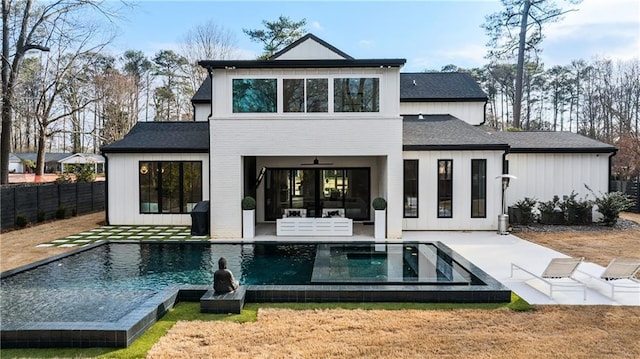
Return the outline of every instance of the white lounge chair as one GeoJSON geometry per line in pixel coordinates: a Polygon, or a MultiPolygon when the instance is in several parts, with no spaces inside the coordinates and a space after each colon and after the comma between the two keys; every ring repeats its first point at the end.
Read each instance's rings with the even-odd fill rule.
{"type": "Polygon", "coordinates": [[[586,285],[573,277],[573,275],[584,258],[553,258],[545,269],[541,275],[536,274],[531,271],[526,269],[521,266],[511,263],[511,276],[512,278],[515,270],[521,270],[549,285],[549,297],[553,297],[554,290],[558,291],[562,290],[567,291],[583,291],[583,299],[586,300],[586,285]]]}
{"type": "Polygon", "coordinates": [[[602,284],[610,286],[611,290],[611,297],[613,300],[617,289],[620,292],[640,292],[640,281],[635,277],[640,270],[640,259],[626,258],[613,258],[610,262],[601,275],[598,277],[580,270],[579,272],[588,276],[590,280],[595,280],[602,284]]]}

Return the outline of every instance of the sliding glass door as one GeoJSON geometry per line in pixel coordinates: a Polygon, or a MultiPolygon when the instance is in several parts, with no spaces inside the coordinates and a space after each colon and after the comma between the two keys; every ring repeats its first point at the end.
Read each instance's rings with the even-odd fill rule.
{"type": "Polygon", "coordinates": [[[322,217],[322,209],[344,209],[345,216],[357,220],[369,220],[370,184],[370,168],[342,168],[330,169],[314,168],[312,169],[267,169],[265,177],[265,220],[271,220],[280,219],[285,208],[305,208],[308,217],[322,217]]]}

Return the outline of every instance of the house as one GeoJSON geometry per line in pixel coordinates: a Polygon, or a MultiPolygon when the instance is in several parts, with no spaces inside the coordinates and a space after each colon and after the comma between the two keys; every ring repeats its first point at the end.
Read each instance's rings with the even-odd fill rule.
{"type": "Polygon", "coordinates": [[[355,59],[310,33],[266,60],[245,60],[199,61],[209,75],[193,98],[195,121],[184,123],[138,123],[124,139],[101,148],[107,160],[108,200],[108,221],[112,224],[190,224],[190,211],[199,200],[210,200],[211,237],[216,238],[242,238],[241,198],[248,195],[257,199],[256,222],[272,223],[282,218],[285,210],[302,209],[306,217],[321,218],[325,209],[337,209],[353,221],[366,223],[373,220],[372,200],[379,196],[387,199],[386,238],[399,239],[406,230],[496,230],[502,209],[503,187],[497,177],[508,172],[519,178],[511,183],[508,202],[533,194],[543,200],[549,194],[568,194],[586,184],[597,191],[606,192],[610,156],[616,153],[614,147],[570,133],[505,133],[489,131],[483,127],[487,97],[471,77],[463,73],[400,73],[405,59],[355,59]],[[543,168],[555,168],[561,172],[546,173],[543,168]]]}

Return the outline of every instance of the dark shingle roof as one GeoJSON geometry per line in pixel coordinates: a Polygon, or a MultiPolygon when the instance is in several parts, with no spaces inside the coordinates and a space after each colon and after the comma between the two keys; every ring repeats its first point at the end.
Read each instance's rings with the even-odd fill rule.
{"type": "Polygon", "coordinates": [[[510,152],[515,153],[591,153],[616,152],[617,150],[614,146],[571,132],[555,132],[549,131],[527,132],[513,132],[497,131],[490,133],[492,137],[508,143],[511,147],[510,152]]]}
{"type": "Polygon", "coordinates": [[[212,92],[211,83],[211,79],[208,75],[202,83],[192,98],[192,103],[204,103],[206,104],[211,102],[211,90],[212,92]]]}
{"type": "Polygon", "coordinates": [[[127,153],[206,153],[209,149],[209,122],[138,122],[122,140],[113,143],[102,147],[101,151],[105,153],[112,153],[116,152],[127,153]]]}
{"type": "Polygon", "coordinates": [[[403,150],[471,150],[475,149],[494,150],[505,150],[509,147],[505,142],[490,135],[481,129],[467,123],[457,118],[450,115],[425,115],[422,120],[417,116],[403,116],[403,150]]]}
{"type": "Polygon", "coordinates": [[[448,101],[487,101],[487,96],[482,90],[476,81],[468,73],[400,73],[400,102],[407,102],[448,101]]]}

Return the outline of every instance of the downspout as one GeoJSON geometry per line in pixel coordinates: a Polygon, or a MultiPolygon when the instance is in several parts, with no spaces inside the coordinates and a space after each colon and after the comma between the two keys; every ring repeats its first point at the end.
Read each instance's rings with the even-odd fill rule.
{"type": "Polygon", "coordinates": [[[480,125],[484,125],[486,121],[487,117],[487,110],[486,110],[488,103],[488,98],[487,101],[485,101],[483,109],[483,119],[480,125]]]}
{"type": "Polygon", "coordinates": [[[110,225],[109,218],[109,204],[108,187],[109,189],[108,183],[109,185],[108,176],[108,165],[109,159],[107,155],[102,151],[101,150],[101,154],[105,159],[104,167],[105,175],[105,219],[106,225],[110,225]]]}
{"type": "Polygon", "coordinates": [[[614,149],[612,153],[609,154],[608,165],[608,184],[607,189],[608,187],[608,192],[612,192],[612,188],[613,189],[611,185],[612,181],[612,163],[613,157],[617,154],[618,148],[614,149]]]}

